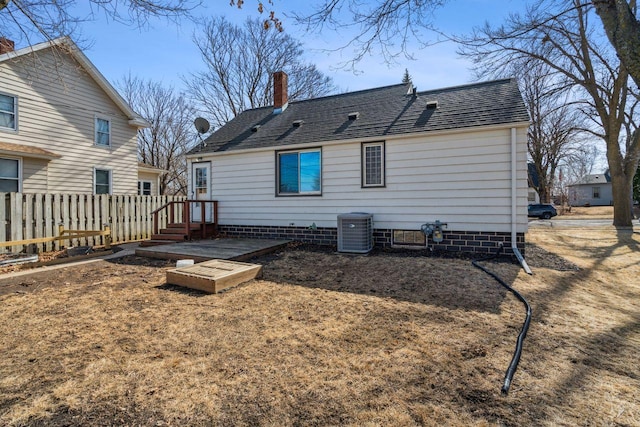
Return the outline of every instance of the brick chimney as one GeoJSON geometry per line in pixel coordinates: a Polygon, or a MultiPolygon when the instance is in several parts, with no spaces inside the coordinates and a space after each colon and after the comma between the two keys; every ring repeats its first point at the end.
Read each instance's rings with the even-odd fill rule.
{"type": "Polygon", "coordinates": [[[3,37],[0,37],[0,54],[5,54],[11,52],[15,50],[15,45],[13,41],[3,37]]]}
{"type": "Polygon", "coordinates": [[[274,113],[277,114],[281,113],[287,107],[288,103],[288,77],[286,73],[282,71],[278,71],[273,74],[274,88],[274,113]]]}

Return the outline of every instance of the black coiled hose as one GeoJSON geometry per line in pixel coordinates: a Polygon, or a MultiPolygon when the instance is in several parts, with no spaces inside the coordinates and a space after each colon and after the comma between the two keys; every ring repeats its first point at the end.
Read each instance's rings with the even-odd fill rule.
{"type": "Polygon", "coordinates": [[[479,264],[479,262],[486,261],[497,258],[501,253],[504,246],[500,246],[495,254],[491,256],[473,261],[472,262],[473,266],[480,269],[492,277],[505,288],[511,292],[524,304],[526,311],[526,317],[521,330],[518,336],[514,353],[510,364],[506,372],[504,382],[501,391],[504,395],[508,394],[513,377],[517,369],[520,359],[522,351],[523,343],[527,333],[531,319],[532,311],[530,306],[526,299],[516,290],[510,286],[501,278],[496,274],[479,264]]]}

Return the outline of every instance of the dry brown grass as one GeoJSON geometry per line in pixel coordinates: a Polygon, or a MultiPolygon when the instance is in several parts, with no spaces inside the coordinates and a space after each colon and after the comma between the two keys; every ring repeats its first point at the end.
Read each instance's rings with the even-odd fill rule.
{"type": "Polygon", "coordinates": [[[613,218],[613,206],[603,206],[581,207],[573,206],[570,210],[564,209],[562,216],[570,217],[572,219],[608,219],[613,218]]]}
{"type": "Polygon", "coordinates": [[[636,359],[640,344],[639,234],[626,233],[534,230],[527,239],[536,244],[528,253],[535,275],[529,277],[513,264],[491,262],[491,267],[522,292],[533,305],[534,317],[520,365],[509,396],[501,396],[500,387],[524,313],[517,301],[466,260],[392,254],[358,257],[306,250],[290,250],[263,260],[266,277],[215,296],[164,286],[164,264],[134,265],[140,259],[126,258],[119,264],[102,262],[79,269],[68,269],[0,282],[0,324],[0,425],[372,425],[638,425],[640,421],[640,373],[636,359]],[[581,268],[576,270],[543,249],[565,256],[581,268]]]}

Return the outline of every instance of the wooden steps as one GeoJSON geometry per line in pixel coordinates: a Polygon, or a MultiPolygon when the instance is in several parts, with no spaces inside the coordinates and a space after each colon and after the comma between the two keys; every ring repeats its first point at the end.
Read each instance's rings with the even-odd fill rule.
{"type": "MultiPolygon", "coordinates": [[[[174,223],[166,225],[167,227],[160,230],[158,234],[152,234],[151,239],[141,242],[140,246],[145,247],[155,246],[169,244],[189,240],[189,235],[187,234],[185,224],[183,223],[174,223]]],[[[198,223],[191,223],[189,226],[191,236],[190,237],[192,239],[199,239],[203,238],[202,228],[202,224],[198,223]]],[[[216,231],[216,225],[207,223],[203,225],[206,227],[206,236],[210,237],[214,235],[216,231]]]]}

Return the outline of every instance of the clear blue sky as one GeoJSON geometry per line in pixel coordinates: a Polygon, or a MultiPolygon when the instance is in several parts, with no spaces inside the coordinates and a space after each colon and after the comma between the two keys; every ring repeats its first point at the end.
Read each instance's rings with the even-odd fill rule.
{"type": "MultiPolygon", "coordinates": [[[[109,20],[102,16],[81,26],[81,35],[89,44],[83,51],[111,83],[129,74],[170,84],[177,88],[183,88],[181,78],[202,68],[201,58],[191,38],[197,26],[188,21],[180,21],[180,26],[160,20],[153,20],[147,28],[132,28],[109,20]]],[[[349,91],[399,83],[406,67],[419,90],[464,84],[473,80],[468,63],[457,56],[455,46],[448,42],[422,49],[415,45],[413,51],[416,60],[399,59],[397,64],[387,65],[378,57],[369,57],[357,65],[360,71],[357,75],[350,71],[335,69],[335,64],[349,57],[349,51],[329,53],[325,50],[340,47],[340,41],[348,38],[349,34],[326,31],[321,34],[306,34],[285,16],[289,10],[299,10],[305,2],[295,1],[275,0],[275,9],[284,22],[285,30],[297,39],[303,41],[306,51],[306,60],[315,63],[321,71],[333,78],[340,91],[349,91]]],[[[480,26],[487,20],[498,25],[510,12],[523,10],[523,0],[452,0],[435,14],[436,24],[445,32],[460,34],[468,32],[475,26],[480,26]]],[[[257,1],[247,0],[242,10],[229,6],[228,1],[205,2],[205,6],[197,11],[197,15],[204,17],[223,14],[232,22],[243,22],[247,16],[259,16],[256,9],[257,1]]],[[[88,9],[82,3],[79,13],[86,13],[88,9]]]]}

